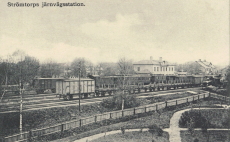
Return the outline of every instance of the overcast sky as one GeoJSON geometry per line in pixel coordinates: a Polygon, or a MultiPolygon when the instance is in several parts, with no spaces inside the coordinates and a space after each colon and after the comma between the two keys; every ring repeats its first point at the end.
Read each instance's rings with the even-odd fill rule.
{"type": "MultiPolygon", "coordinates": [[[[7,1],[3,0],[0,3],[0,56],[5,56],[13,53],[16,49],[24,50],[27,54],[37,57],[39,60],[44,61],[51,58],[59,62],[70,62],[77,57],[83,57],[95,63],[102,62],[116,62],[119,58],[124,57],[137,61],[150,58],[157,59],[162,56],[166,61],[181,63],[200,59],[209,61],[216,65],[227,65],[229,61],[229,0],[133,0],[115,0],[111,1],[105,0],[78,0],[86,5],[83,7],[46,7],[42,8],[42,1],[30,0],[24,0],[23,2],[39,2],[39,7],[7,7],[7,1]]],[[[53,0],[48,0],[45,2],[58,2],[53,0]]],[[[68,2],[76,2],[75,0],[68,0],[68,2]]],[[[17,0],[12,0],[9,2],[17,2],[17,0]]],[[[67,1],[60,0],[59,2],[67,2],[67,1]]]]}

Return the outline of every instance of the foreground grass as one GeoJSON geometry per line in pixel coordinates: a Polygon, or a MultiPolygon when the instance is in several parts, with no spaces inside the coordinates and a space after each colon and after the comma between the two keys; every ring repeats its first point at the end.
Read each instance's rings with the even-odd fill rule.
{"type": "Polygon", "coordinates": [[[230,140],[230,131],[221,131],[217,130],[219,131],[209,131],[208,134],[204,134],[200,131],[195,131],[193,135],[192,135],[187,131],[181,131],[181,138],[182,142],[194,142],[195,139],[198,139],[199,141],[200,142],[207,142],[207,139],[209,139],[209,141],[208,142],[229,142],[230,140]]]}
{"type": "MultiPolygon", "coordinates": [[[[144,131],[146,132],[142,132],[140,131],[138,132],[125,132],[125,134],[121,134],[121,133],[110,135],[104,137],[98,138],[100,139],[93,140],[90,142],[150,142],[152,141],[152,134],[149,134],[151,133],[144,131]]],[[[154,136],[153,138],[155,141],[156,142],[169,142],[168,138],[168,134],[164,132],[163,135],[164,136],[159,137],[161,136],[154,136]]]]}

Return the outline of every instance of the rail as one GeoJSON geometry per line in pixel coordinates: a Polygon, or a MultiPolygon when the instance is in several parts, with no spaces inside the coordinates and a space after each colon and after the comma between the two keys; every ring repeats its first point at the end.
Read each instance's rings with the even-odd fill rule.
{"type": "Polygon", "coordinates": [[[97,115],[79,119],[80,120],[72,120],[64,123],[56,124],[56,125],[38,129],[34,129],[28,132],[24,132],[21,134],[17,134],[10,136],[5,137],[4,140],[5,142],[20,141],[20,142],[27,141],[27,139],[46,135],[59,132],[63,132],[63,131],[71,129],[80,127],[85,125],[94,123],[109,119],[115,119],[120,118],[125,116],[129,116],[141,113],[144,113],[157,110],[164,109],[164,108],[177,105],[191,102],[208,97],[210,97],[218,99],[229,102],[230,98],[228,97],[206,92],[201,94],[191,96],[177,99],[170,100],[165,102],[161,102],[143,106],[122,110],[110,112],[103,113],[101,114],[97,114],[97,115]],[[22,140],[21,138],[22,135],[22,140]]]}

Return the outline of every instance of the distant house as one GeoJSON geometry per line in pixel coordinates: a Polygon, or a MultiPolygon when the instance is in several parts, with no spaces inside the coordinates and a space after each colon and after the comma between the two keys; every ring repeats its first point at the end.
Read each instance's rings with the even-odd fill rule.
{"type": "Polygon", "coordinates": [[[220,70],[221,76],[221,80],[223,80],[221,81],[226,80],[227,75],[227,71],[229,67],[229,66],[226,67],[220,70]]]}
{"type": "Polygon", "coordinates": [[[138,74],[145,74],[162,75],[174,75],[175,73],[175,65],[163,60],[162,61],[162,57],[159,58],[159,60],[153,60],[151,56],[150,59],[151,60],[144,60],[137,62],[133,64],[134,68],[134,71],[138,74]]]}
{"type": "Polygon", "coordinates": [[[200,58],[199,60],[195,62],[199,65],[200,65],[200,70],[202,74],[206,75],[210,75],[217,74],[217,70],[215,66],[210,62],[205,61],[207,60],[202,61],[200,58]]]}
{"type": "Polygon", "coordinates": [[[88,66],[87,68],[86,66],[86,71],[87,75],[101,75],[102,74],[103,68],[99,66],[93,67],[95,66],[88,66]]]}
{"type": "Polygon", "coordinates": [[[175,73],[178,75],[187,75],[188,73],[182,70],[183,71],[179,71],[175,73]]]}

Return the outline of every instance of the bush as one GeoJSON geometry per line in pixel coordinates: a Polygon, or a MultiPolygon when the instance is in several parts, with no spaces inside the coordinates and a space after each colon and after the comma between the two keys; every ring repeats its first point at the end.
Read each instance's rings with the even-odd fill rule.
{"type": "Polygon", "coordinates": [[[180,127],[184,127],[188,128],[189,126],[189,124],[193,123],[195,129],[196,128],[200,128],[200,127],[204,125],[202,124],[207,124],[209,126],[211,125],[209,121],[203,116],[202,116],[200,112],[191,110],[192,111],[187,111],[183,113],[179,121],[179,125],[180,127]]]}
{"type": "Polygon", "coordinates": [[[140,106],[140,101],[135,97],[131,95],[116,95],[111,98],[103,99],[102,103],[101,101],[101,106],[102,106],[109,109],[116,110],[120,110],[122,107],[122,97],[124,100],[124,106],[125,110],[127,108],[131,108],[140,106]]]}
{"type": "Polygon", "coordinates": [[[149,132],[153,135],[153,134],[157,134],[157,136],[162,136],[163,134],[163,130],[160,128],[155,124],[151,125],[147,128],[149,128],[149,132]]]}

